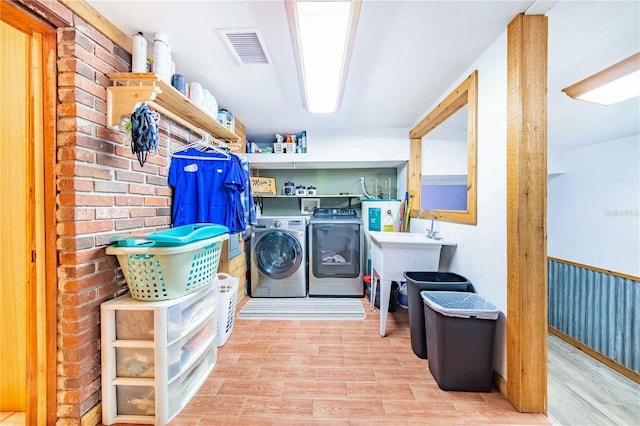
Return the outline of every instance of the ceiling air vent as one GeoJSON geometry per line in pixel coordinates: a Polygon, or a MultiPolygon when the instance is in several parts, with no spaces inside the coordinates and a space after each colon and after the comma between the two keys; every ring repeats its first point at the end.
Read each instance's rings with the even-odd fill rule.
{"type": "Polygon", "coordinates": [[[240,65],[251,64],[269,64],[270,60],[269,55],[265,48],[264,41],[260,32],[255,29],[224,29],[219,31],[231,52],[240,65]]]}

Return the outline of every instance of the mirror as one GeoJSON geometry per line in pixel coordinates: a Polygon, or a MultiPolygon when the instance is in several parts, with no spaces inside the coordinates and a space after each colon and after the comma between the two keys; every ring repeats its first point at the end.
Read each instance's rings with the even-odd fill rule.
{"type": "Polygon", "coordinates": [[[476,210],[477,188],[477,69],[468,77],[433,110],[424,117],[409,133],[411,140],[411,153],[408,168],[408,188],[414,195],[411,214],[415,218],[421,209],[430,208],[438,220],[461,223],[476,224],[477,220],[476,210]]]}

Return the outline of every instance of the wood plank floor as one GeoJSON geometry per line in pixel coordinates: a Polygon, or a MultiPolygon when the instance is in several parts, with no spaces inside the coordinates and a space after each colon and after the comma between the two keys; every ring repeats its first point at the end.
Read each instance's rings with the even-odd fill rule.
{"type": "MultiPolygon", "coordinates": [[[[411,350],[407,310],[399,308],[388,316],[386,339],[379,336],[379,311],[369,312],[366,299],[362,299],[367,317],[360,321],[279,321],[235,320],[234,329],[226,344],[219,350],[217,363],[211,375],[188,406],[170,424],[174,426],[191,425],[316,425],[426,425],[433,424],[540,425],[549,423],[545,416],[518,413],[495,388],[491,393],[447,392],[440,390],[428,369],[426,360],[418,359],[411,350]]],[[[246,296],[238,305],[239,310],[247,300],[246,296]]]]}
{"type": "Polygon", "coordinates": [[[566,425],[640,425],[640,385],[631,380],[557,337],[550,334],[548,340],[548,408],[549,418],[553,424],[566,425]]]}

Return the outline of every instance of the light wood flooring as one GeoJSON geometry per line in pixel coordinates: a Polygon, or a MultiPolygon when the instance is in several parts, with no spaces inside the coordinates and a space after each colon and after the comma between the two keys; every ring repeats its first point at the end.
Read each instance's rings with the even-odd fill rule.
{"type": "MultiPolygon", "coordinates": [[[[367,317],[360,321],[279,321],[235,320],[234,329],[226,344],[219,350],[217,363],[211,375],[191,402],[170,425],[174,426],[191,425],[267,425],[311,424],[326,425],[426,425],[433,424],[542,425],[550,423],[544,416],[518,413],[495,388],[491,393],[447,392],[440,390],[428,369],[427,361],[417,358],[411,350],[407,310],[400,308],[390,314],[385,338],[379,337],[379,311],[370,312],[366,299],[362,299],[367,317]]],[[[246,296],[238,305],[239,310],[247,300],[246,296]]]]}
{"type": "Polygon", "coordinates": [[[550,334],[548,338],[548,407],[549,419],[553,424],[564,425],[640,425],[640,384],[636,383],[559,338],[550,334]]]}

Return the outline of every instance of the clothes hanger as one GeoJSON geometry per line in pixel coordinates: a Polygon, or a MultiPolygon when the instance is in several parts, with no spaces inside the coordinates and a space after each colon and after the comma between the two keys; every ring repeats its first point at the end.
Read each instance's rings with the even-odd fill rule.
{"type": "Polygon", "coordinates": [[[181,147],[170,154],[172,158],[190,159],[199,160],[230,160],[231,158],[230,154],[224,150],[217,147],[213,142],[213,137],[205,131],[200,130],[202,136],[201,139],[181,147]],[[223,155],[223,157],[210,157],[181,154],[179,153],[187,151],[190,147],[202,152],[207,152],[214,151],[223,155]]]}

